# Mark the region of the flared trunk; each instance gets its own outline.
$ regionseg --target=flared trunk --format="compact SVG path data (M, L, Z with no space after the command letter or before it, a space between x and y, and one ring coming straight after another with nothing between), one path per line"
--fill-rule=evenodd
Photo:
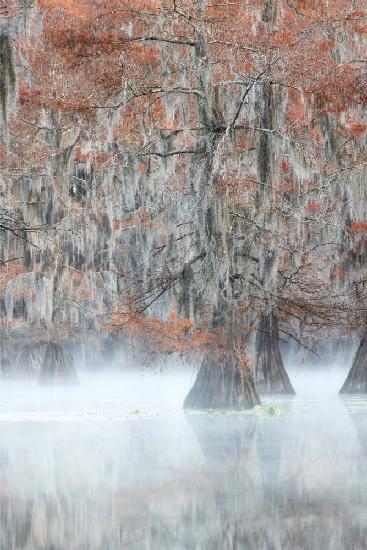
M272 393L295 394L294 390L284 366L279 346L279 333L277 316L274 312L270 314L262 316L256 340L256 358L255 373L256 387L259 393Z
M73 364L72 358L62 345L54 342L47 343L47 346L45 356L42 365L39 381L41 384L54 383L77 383L78 379Z
M353 363L348 375L339 393L367 393L367 333L362 338L353 361Z
M16 373L20 375L27 376L35 376L39 374L41 370L42 360L42 354L37 347L25 347L19 354L16 361Z
M260 403L256 390L252 374L248 366L243 363L240 356L237 352L231 351L216 355L208 354L204 357L201 366L194 384L187 396L184 402L184 409L249 409Z

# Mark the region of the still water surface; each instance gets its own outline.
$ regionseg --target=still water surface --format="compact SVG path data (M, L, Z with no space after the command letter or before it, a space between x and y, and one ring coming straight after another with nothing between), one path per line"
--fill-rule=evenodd
M251 413L183 413L181 404L193 380L189 373L85 375L79 387L47 388L32 383L0 382L0 550L23 549L62 550L224 550L228 549L281 550L358 550L367 549L367 399L359 397L340 398L337 393L345 376L344 372L330 371L294 373L292 379L298 395L294 398L265 398L265 408Z

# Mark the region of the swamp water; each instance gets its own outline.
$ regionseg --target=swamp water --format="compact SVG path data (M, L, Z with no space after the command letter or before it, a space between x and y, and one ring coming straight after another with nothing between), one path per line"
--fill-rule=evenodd
M191 373L136 374L81 375L81 386L56 388L39 386L33 383L0 381L0 550L25 549L60 550L223 550L227 549L282 550L358 550L367 549L367 397L338 397L346 373L336 370L290 373L297 394L294 398L270 397L263 399L265 407L249 413L183 413L181 404L193 381Z

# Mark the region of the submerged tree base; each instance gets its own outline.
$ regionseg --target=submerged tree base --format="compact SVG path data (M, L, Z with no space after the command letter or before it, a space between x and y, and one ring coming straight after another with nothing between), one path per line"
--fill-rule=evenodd
M73 384L78 383L78 378L73 364L73 360L69 353L65 350L63 346L55 342L51 342L47 344L45 356L42 365L39 381L40 384L68 383Z
M355 356L353 362L352 366L346 379L339 393L367 393L367 334L361 340Z
M277 317L274 312L270 314L262 316L256 342L256 366L255 371L256 383L256 387L259 393L271 393L296 394L285 369L279 346L279 333Z
M194 384L186 398L183 405L185 409L249 409L260 403L256 390L252 374L247 364L245 364L239 353L234 351L225 351L217 355L207 354L204 358Z
M21 350L17 357L16 362L16 372L18 375L31 377L39 374L41 370L42 363L42 359L43 351L37 346L27 346Z

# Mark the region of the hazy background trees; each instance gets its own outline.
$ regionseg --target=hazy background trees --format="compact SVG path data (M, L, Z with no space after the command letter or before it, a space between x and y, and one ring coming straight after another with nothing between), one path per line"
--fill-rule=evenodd
M1 43L3 126L1 152L1 183L3 194L26 226L47 228L41 241L21 242L5 232L2 247L4 260L21 256L11 269L19 270L4 287L3 317L33 332L36 342L44 330L62 334L62 340L87 338L89 331L122 333L143 341L150 352L204 350L206 364L221 366L212 381L205 379L209 394L225 384L229 366L237 365L238 377L251 387L254 370L261 390L291 391L279 350L279 336L307 346L337 330L363 326L364 304L360 297L366 225L363 183L365 171L365 14L363 2L239 2L123 1L66 2L41 0L31 9L12 8L1 21ZM25 304L21 314L15 313L17 300ZM224 390L223 405L231 398ZM254 352L252 367L247 359Z

